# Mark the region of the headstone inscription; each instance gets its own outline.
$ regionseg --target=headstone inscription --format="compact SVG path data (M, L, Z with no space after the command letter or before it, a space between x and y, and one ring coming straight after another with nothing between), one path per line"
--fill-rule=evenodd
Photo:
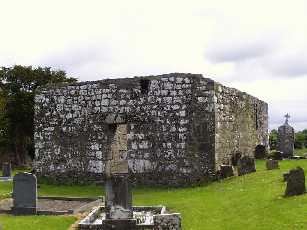
M9 162L5 162L4 164L3 162L2 169L2 176L5 177L11 177L11 164Z
M37 213L37 180L35 175L28 173L19 173L14 176L13 181L13 202L12 213L15 215L33 215Z

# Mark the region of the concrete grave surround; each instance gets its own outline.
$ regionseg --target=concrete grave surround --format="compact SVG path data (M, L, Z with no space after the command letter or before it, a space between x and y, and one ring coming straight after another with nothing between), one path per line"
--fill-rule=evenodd
M16 215L32 215L37 213L37 180L35 175L28 173L19 173L14 176L13 181L13 202L12 213Z
M281 152L282 152L282 157L289 157L293 156L294 150L294 128L289 125L288 120L288 119L290 116L288 114L284 117L286 117L285 123L281 126L278 129L277 149L277 150Z
M130 177L132 183L181 186L215 179L217 171L222 164L231 165L233 156L237 151L253 158L255 149L259 145L268 146L268 107L266 103L252 96L232 88L228 88L212 80L197 74L172 73L163 75L118 79L108 79L99 81L75 83L69 85L51 86L39 89L36 93L35 102L35 167L37 175L48 177L59 182L81 182L100 179L106 172L107 153L111 145L111 123L126 121L127 135L127 144L125 152L125 158L128 162Z

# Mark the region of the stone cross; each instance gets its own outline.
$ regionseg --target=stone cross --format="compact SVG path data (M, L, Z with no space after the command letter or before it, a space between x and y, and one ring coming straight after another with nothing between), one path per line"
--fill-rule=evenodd
M129 187L128 176L128 162L125 155L127 150L127 124L113 124L114 132L114 136L112 140L110 151L107 156L106 169L106 197L105 201L106 213L106 219L111 219L115 220L122 219L130 219L133 217L132 210L132 195Z
M32 215L37 213L37 181L36 176L30 173L19 173L14 176L13 181L13 204L12 213L15 215Z
M286 119L285 123L288 124L288 121L290 117L290 115L288 113L284 116Z

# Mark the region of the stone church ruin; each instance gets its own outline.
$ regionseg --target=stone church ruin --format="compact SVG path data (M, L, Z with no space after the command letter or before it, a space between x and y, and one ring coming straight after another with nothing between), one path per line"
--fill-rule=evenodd
M35 168L37 175L44 176L59 182L81 182L100 179L112 170L126 172L128 167L130 180L134 183L149 184L154 185L159 184L177 186L212 180L216 178L216 173L222 165L231 165L238 154L253 157L257 148L268 146L268 107L266 103L254 97L235 89L226 87L210 79L197 74L172 73L163 75L117 79L107 79L98 81L74 83L68 85L50 86L38 90L35 99ZM127 160L127 164L106 164L111 153L120 160Z

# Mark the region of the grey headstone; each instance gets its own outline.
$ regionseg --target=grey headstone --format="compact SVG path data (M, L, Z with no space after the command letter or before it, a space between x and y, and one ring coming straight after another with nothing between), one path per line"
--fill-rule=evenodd
M7 162L5 163L3 163L2 168L2 176L5 177L11 177L11 164Z
M18 215L32 215L37 213L37 180L35 175L28 173L19 173L14 176L13 181L13 206L12 210L13 214Z
M279 169L279 164L278 160L276 160L268 159L266 162L266 166L267 170Z
M220 168L220 178L223 179L229 177L234 176L233 167L230 165L221 165Z
M290 157L293 155L294 149L294 129L288 123L288 118L287 118L284 124L278 128L277 148L278 151L282 152L282 156L285 157Z
M295 168L297 169L293 169L289 171L289 174L286 181L287 181L287 185L285 193L285 196L291 196L304 194L306 192L305 181L305 177L304 170L300 167Z
M248 157L249 156L244 156L239 159L237 168L239 176L250 173L255 172L256 172L255 161L254 163L254 158Z

